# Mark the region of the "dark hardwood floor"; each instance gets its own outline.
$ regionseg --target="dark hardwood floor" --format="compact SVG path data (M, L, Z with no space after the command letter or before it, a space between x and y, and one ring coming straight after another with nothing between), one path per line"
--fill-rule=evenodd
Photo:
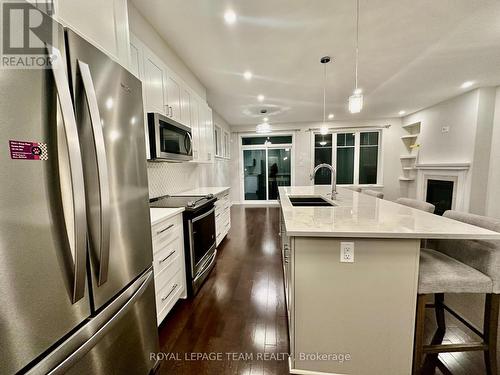
M288 351L288 338L281 263L277 230L279 213L278 208L253 208L233 206L231 210L232 227L228 236L220 246L217 265L195 299L179 301L160 327L160 351L177 356L162 360L159 374L208 374L277 375L288 374L288 363L285 355ZM450 372L435 370L435 375L479 375L485 373L482 353L442 353L440 357ZM447 315L448 330L443 342L457 343L474 339L456 320ZM427 310L426 335L429 342L436 327L431 310ZM196 355L216 355L220 353L220 358L195 360ZM237 357L244 354L247 358L227 358L232 352Z
M164 353L178 353L180 360L164 360L160 369L160 374L243 374L247 375L274 374L288 374L288 361L284 353L288 353L288 338L281 263L277 230L278 226L279 211L275 208L245 208L235 205L231 209L231 231L219 248L218 260L215 268L197 296L191 300L179 301L160 328L160 347ZM222 353L223 360L202 360L196 361L186 360L185 353ZM228 359L228 353L248 355L246 359Z

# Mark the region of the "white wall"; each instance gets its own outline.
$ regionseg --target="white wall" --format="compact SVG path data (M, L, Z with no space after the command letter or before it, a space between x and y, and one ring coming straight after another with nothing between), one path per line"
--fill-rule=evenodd
M400 155L405 153L405 147L400 138L405 133L401 126L401 120L397 118L367 121L335 121L329 122L329 128L342 127L351 127L355 128L370 127L380 127L386 125L392 125L382 131L382 147L383 189L386 199L393 200L407 195L406 183L397 180L401 173ZM321 123L293 123L273 125L273 132L290 132L293 128L294 138L294 144L295 168L293 169L295 185L308 185L312 184L309 177L311 171L314 154L312 144L310 128L320 128ZM232 198L233 202L241 202L242 190L241 165L240 135L256 130L253 126L232 127L232 149L231 178Z
M495 107L494 112L493 125L491 137L491 149L489 169L486 212L487 216L495 217L500 219L500 143L500 87L496 87L496 92Z
M421 121L420 132L417 142L421 145L419 149L419 164L448 163L471 163L471 167L467 175L466 184L466 210L479 214L486 214L486 189L489 170L490 146L489 140L492 134L495 93L495 89L489 88L476 89L407 116L403 120L403 125ZM416 183L411 183L408 194L411 197L415 197L416 193L415 189ZM443 132L442 127L449 127L449 132Z

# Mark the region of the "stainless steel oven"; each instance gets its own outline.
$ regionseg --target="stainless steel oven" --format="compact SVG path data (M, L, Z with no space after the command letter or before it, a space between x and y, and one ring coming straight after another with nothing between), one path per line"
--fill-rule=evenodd
M149 139L151 159L156 160L181 161L187 161L192 160L192 137L191 128L181 124L172 119L157 113L148 113L148 119Z
M217 252L216 245L215 210L214 204L217 198L212 195L202 197L198 196L165 196L151 199L150 202L151 207L184 207L183 218L184 226L184 239L186 262L186 271L188 290L188 295L192 296L196 294L215 265Z
M213 207L205 212L200 212L195 216L188 218L188 226L189 242L190 260L191 272L193 281L193 291L195 293L211 269L216 257L216 242L215 219L215 208Z

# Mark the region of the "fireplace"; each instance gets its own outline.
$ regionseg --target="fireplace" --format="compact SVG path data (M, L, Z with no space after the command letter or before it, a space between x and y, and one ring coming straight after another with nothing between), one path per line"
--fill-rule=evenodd
M443 215L446 210L451 210L453 206L454 181L440 180L432 179L428 179L427 182L426 201L432 204L436 207L435 214L439 215Z
M470 167L470 163L447 163L425 164L420 163L416 165L417 171L417 176L416 197L420 200L429 202L435 205L436 209L435 213L441 215L448 209L468 212L470 189L470 176L469 171Z

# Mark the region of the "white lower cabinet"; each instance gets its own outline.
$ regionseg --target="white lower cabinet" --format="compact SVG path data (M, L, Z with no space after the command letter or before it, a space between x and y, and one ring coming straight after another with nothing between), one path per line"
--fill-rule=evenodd
M178 214L174 216L161 221L152 226L153 252L153 265L155 289L156 293L157 323L159 326L166 316L180 298L186 298L186 281L185 266L184 243L182 214Z
M215 196L219 199L215 203L216 229L216 247L220 244L229 231L231 224L230 212L230 208L229 189Z

